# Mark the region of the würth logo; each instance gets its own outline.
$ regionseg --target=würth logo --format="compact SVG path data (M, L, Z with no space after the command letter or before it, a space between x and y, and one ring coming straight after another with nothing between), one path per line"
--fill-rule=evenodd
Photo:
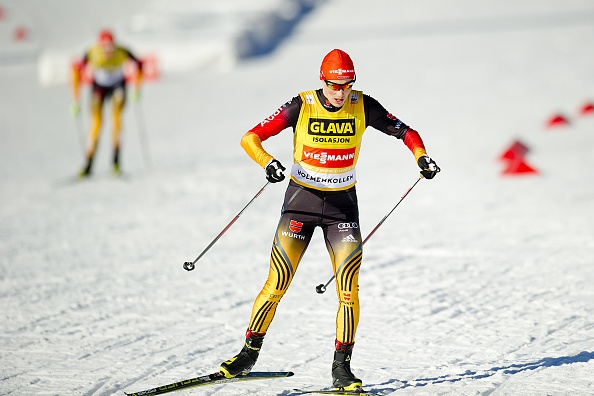
M304 223L293 220L290 220L290 222L289 229L293 232L297 233L301 232L303 224Z
M355 119L329 119L311 118L309 121L308 134L313 135L336 136L355 136Z

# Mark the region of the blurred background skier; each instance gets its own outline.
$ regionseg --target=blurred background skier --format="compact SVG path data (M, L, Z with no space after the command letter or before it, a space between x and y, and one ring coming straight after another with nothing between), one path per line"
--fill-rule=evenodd
M91 123L86 151L86 162L79 174L80 177L87 177L91 174L94 156L96 152L103 119L103 105L105 101L111 98L112 106L112 116L113 130L112 135L113 157L113 172L119 175L121 171L120 166L120 137L122 128L121 119L126 100L126 80L124 70L125 63L132 60L136 65L137 71L134 82L135 88L133 95L133 100L138 101L140 97L140 86L142 79L142 62L127 49L115 43L114 36L110 30L102 30L99 34L97 43L87 50L82 59L74 64L72 72L72 90L74 101L69 109L74 117L80 116L80 87L85 68L90 67L92 71L92 83L90 105Z

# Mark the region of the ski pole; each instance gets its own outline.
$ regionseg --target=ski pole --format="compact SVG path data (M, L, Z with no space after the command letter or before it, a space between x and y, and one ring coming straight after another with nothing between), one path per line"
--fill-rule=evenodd
M210 249L235 222L241 215L252 203L264 190L271 182L267 182L256 194L244 207L231 221L218 235L200 254L193 262L185 261L182 267L188 271L192 271L195 267L196 262Z
M78 115L75 119L76 132L83 157L85 154L86 149L84 139L84 132L81 119Z
M144 166L145 164L145 169L149 168L151 164L148 138L148 134L146 128L145 120L141 108L140 103L136 103L134 107L135 109L136 120L137 128L141 145L143 160Z
M384 217L375 227L363 241L362 244L363 246L367 241L377 230L391 214L398 206L423 177L421 175L416 181L406 192L388 214L387 213ZM325 284L321 284L316 287L316 292L319 294L323 294L326 290L327 286L336 278L334 274Z

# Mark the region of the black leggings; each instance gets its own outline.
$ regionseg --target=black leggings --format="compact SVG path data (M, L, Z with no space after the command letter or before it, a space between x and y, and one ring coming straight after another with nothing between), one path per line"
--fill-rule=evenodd
M359 319L358 277L362 256L362 243L359 225L358 203L355 188L339 191L320 191L300 186L291 180L286 191L282 214L275 235L270 260L270 268L268 278L262 290L254 302L249 328L252 332L265 333L273 319L278 304L287 290L315 230L319 225L322 229L336 279L336 289L339 303L336 321L336 339L343 343L353 343Z

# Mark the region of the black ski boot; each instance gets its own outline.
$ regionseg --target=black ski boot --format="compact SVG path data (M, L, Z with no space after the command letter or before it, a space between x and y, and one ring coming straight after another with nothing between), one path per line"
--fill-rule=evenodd
M354 375L351 371L350 364L354 343L348 344L344 344L336 341L335 347L334 360L332 366L332 370L333 386L338 390L351 391L360 389L362 386L362 381L354 376Z
M265 333L254 333L249 330L246 333L246 338L245 343L240 353L228 360L222 363L219 370L227 378L232 378L241 375L246 375L256 363L263 341Z
M112 171L113 169L113 174L117 176L121 175L121 172L119 160L119 152L120 154L119 146L114 149L113 162L113 166Z
M92 168L93 160L94 155L90 155L88 156L87 157L87 161L85 165L81 171L79 173L79 177L81 178L85 178L90 176Z

